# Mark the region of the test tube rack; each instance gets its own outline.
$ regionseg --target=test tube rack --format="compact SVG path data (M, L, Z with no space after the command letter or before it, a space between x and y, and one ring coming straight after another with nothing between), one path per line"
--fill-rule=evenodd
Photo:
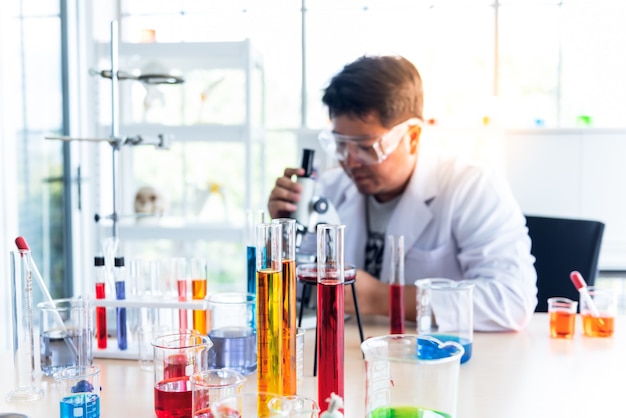
M116 308L121 307L129 309L147 309L172 310L171 315L175 315L180 310L209 310L209 303L207 299L202 300L180 301L165 298L151 300L153 299L143 298L131 298L122 300L108 299L97 299L93 301L95 307ZM93 352L94 358L124 359L129 360L137 360L139 355L138 348L138 339L136 335L129 340L128 349L124 350L118 349L114 337L109 337L109 343L106 349L99 349L94 345ZM177 329L177 326L173 324L172 329ZM114 318L108 321L114 321Z

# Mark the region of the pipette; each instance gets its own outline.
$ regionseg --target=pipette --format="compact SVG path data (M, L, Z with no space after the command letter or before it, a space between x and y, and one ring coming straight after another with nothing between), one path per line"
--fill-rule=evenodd
M570 273L570 277L574 285L583 299L584 299L592 314L592 316L598 318L602 325L605 322L599 317L600 315L596 306L588 291L587 285L584 279L581 274L577 271L573 271Z
M63 333L65 341L73 355L78 359L78 352L77 348L69 335L68 331L60 315L56 309L56 305L32 257L29 257L29 266L33 271L39 285L41 291L44 297L52 309L54 317ZM30 252L30 249L25 239L21 236L16 238L15 242L20 252L26 251Z

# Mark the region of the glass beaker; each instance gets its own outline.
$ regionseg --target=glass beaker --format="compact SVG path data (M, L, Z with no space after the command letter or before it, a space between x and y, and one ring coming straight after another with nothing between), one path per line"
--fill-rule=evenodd
M442 342L433 337L403 334L395 334L366 339L361 346L365 358L366 376L366 391L365 406L367 418L400 417L456 418L457 408L460 361L464 351L461 345L452 341Z
M92 316L93 309L87 297L74 298L60 299L49 302L42 302L37 305L40 311L40 362L42 372L48 376L54 375L64 368L74 366L90 366L93 361L93 354L92 343L94 334Z
M300 396L283 396L271 399L268 403L270 417L297 418L317 418L319 414L320 409L315 400Z
M193 414L193 418L214 418L211 409L211 404L218 402L226 398L238 395L240 393L245 381L245 377L234 370L224 368L222 369L214 369L204 370L193 374L191 378Z
M426 278L415 281L417 304L417 334L433 336L442 341L455 341L463 346L464 353L460 363L464 363L470 359L472 354L473 330L473 292L474 284L466 280L457 281L444 278Z
M195 373L208 369L208 352L212 345L208 336L201 335L194 331L182 331L160 336L154 339L152 343L154 350L154 404L157 417L162 418L187 418L192 416L192 391L190 378Z
M72 366L64 369L60 371L58 378L61 383L60 418L73 418L77 417L88 418L100 418L100 368L93 366Z
M209 336L213 344L209 354L209 367L214 369L227 368L232 369L244 375L249 375L257 369L257 349L256 335L254 323L256 300L255 293L223 292L213 294L208 297L211 322Z

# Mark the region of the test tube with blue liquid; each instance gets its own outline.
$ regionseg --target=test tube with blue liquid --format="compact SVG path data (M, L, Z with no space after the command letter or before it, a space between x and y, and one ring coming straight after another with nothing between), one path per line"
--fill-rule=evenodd
M246 232L247 254L247 293L256 294L256 250L255 233L256 225L260 224L264 222L264 214L263 210L254 210L248 209L246 212Z
M126 300L125 278L125 266L124 257L115 257L114 264L115 267L114 272L115 286L116 300ZM127 326L126 307L116 307L117 342L119 350L126 350L128 347L127 332Z

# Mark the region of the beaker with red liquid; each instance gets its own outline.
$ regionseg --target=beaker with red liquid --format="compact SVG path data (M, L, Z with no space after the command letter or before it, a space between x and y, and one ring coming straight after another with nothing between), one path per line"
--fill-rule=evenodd
M344 235L345 225L338 225L322 224L317 226L317 269L318 275L317 298L317 327L318 405L323 408L326 403L326 399L331 397L331 392L344 398L344 258Z
M158 418L177 418L190 417L192 413L192 397L191 376L195 373L208 369L208 352L212 345L208 336L202 335L190 330L186 330L156 337L152 343L154 350L154 397L155 413Z

